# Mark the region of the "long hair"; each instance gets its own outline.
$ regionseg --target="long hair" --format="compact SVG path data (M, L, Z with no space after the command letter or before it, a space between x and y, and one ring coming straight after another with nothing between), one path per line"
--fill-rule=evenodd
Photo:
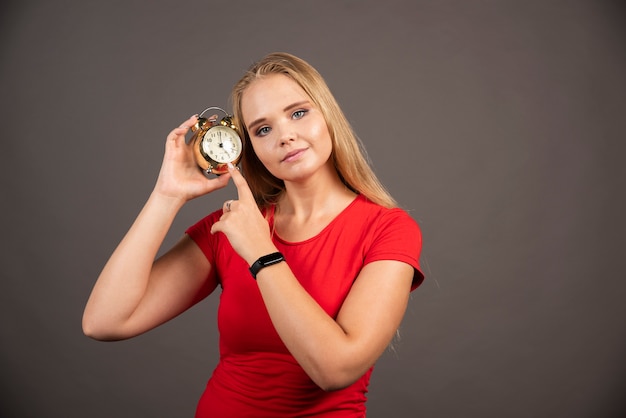
M288 76L304 90L314 104L321 112L326 122L332 143L331 158L341 180L348 188L374 202L388 208L397 207L396 202L379 181L368 163L364 148L346 118L323 78L312 66L302 59L287 53L273 53L266 56L252 66L234 86L231 95L234 115L234 122L242 135L243 147L242 169L258 205L263 208L275 203L277 199L285 190L284 182L271 174L260 161L253 150L248 132L243 122L241 103L243 94L248 86L259 78L273 74L282 74Z

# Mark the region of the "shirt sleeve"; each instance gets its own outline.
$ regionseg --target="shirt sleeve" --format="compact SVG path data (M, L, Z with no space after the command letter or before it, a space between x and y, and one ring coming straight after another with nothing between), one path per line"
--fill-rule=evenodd
M410 217L407 212L401 209L392 209L381 216L374 228L372 244L365 257L364 264L381 260L394 260L404 262L410 265L414 268L414 276L411 290L416 289L425 279L420 267L419 261L422 245L422 236L420 228L413 218Z
M210 264L214 267L216 266L216 258L219 236L220 234L211 234L210 230L213 224L218 221L222 213L222 209L212 213L188 228L185 232L198 246L206 257ZM215 267L210 270L215 271Z

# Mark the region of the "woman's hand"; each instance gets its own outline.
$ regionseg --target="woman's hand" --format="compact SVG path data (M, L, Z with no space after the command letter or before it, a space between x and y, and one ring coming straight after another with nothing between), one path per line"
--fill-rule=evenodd
M186 143L185 136L189 130L197 121L198 116L194 115L170 132L166 141L164 158L154 191L154 192L167 198L180 199L183 203L190 200L226 186L230 178L228 173L209 180L201 171L194 160L192 145Z
M229 163L229 174L232 178L238 193L238 200L230 200L225 202L221 219L212 226L211 233L221 232L225 234L235 251L250 264L260 257L276 251L276 247L272 242L268 223L258 208L253 195L245 179L238 170Z

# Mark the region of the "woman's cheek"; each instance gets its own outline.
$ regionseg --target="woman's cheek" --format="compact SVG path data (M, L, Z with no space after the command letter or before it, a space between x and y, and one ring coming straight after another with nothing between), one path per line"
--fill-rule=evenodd
M271 160L269 157L271 154L271 148L268 141L251 141L252 147L259 160L267 167Z

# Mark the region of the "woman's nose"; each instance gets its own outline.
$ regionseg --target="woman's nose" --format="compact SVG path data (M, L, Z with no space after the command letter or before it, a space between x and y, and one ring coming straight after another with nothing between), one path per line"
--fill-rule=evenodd
M282 146L294 140L296 136L295 133L292 128L288 123L283 123L279 128L279 137L278 135L280 145Z

